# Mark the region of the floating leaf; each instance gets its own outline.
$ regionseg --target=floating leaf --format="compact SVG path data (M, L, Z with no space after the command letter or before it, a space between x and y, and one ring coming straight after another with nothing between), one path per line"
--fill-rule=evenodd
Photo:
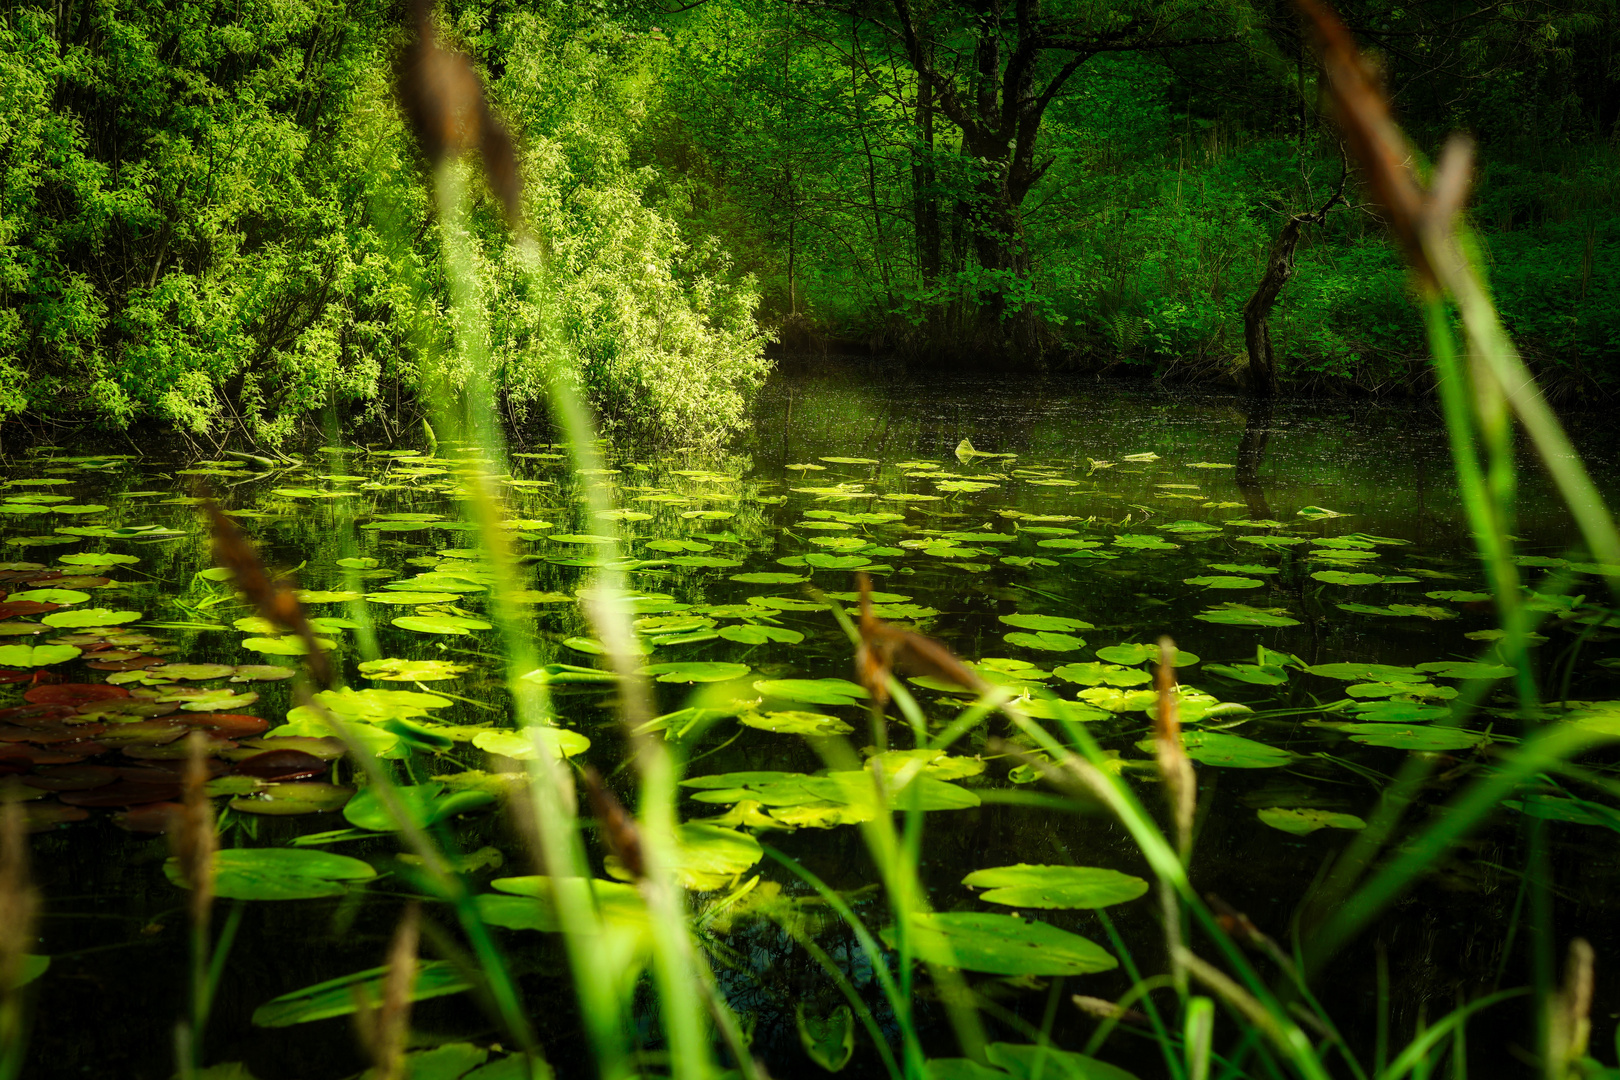
M911 916L910 941L914 956L926 962L974 971L1013 976L1067 976L1107 971L1119 966L1114 958L1090 940L1042 922L996 913L966 912L918 913ZM894 947L894 930L886 929L882 935L886 945Z
M1064 680L1086 686L1102 686L1126 687L1142 685L1152 682L1153 676L1140 668L1093 662L1070 664L1056 668L1052 674Z
M27 668L44 667L72 660L81 655L81 650L73 646L50 644L37 646L21 645L0 645L0 665Z
M1306 835L1324 828L1333 828L1349 830L1361 830L1367 825L1364 820L1353 815L1309 808L1265 808L1257 811L1258 820L1269 826L1296 835Z
M1415 728L1393 723L1353 723L1338 726L1338 730L1345 732L1356 742L1379 747L1433 752L1468 749L1488 741L1488 737L1481 733L1454 727L1429 727Z
M482 807L494 801L493 796L483 791L446 791L446 786L437 780L418 785L393 787L393 792L401 809L415 826L423 828L457 814ZM344 818L356 827L378 832L395 830L399 827L376 787L368 787L353 798L344 809Z
M1286 684L1288 677L1287 672L1279 667L1244 664L1207 664L1202 670L1253 685L1276 686Z
M469 665L440 660L407 660L390 658L361 662L358 667L360 674L370 679L381 681L440 681L453 679L473 668Z
M1101 660L1114 664L1133 666L1149 662L1159 663L1161 650L1158 644L1128 643L1096 649L1096 654ZM1179 668L1197 665L1200 661L1200 657L1185 650L1173 649L1173 664Z
M391 620L392 624L398 627L420 633L457 636L465 636L476 630L492 629L492 624L484 620L458 616L401 616Z
M1275 611L1251 608L1239 605L1229 605L1207 610L1194 616L1197 619L1215 624L1245 627L1275 627L1300 625L1300 621L1285 614L1279 614Z
M1089 867L1017 864L1009 866L974 871L963 879L964 885L990 890L979 895L981 900L1013 907L1051 909L1085 909L1105 907L1135 899L1148 891L1148 884L1143 879L1108 869Z
M1028 630L1065 632L1072 631L1096 629L1092 623L1080 619L1049 615L1012 614L999 616L999 621L1008 625Z
M721 682L739 678L748 674L751 669L746 664L708 662L692 662L688 663L664 663L651 665L642 669L642 673L655 677L656 681L667 683L706 683Z
M1213 766L1237 768L1272 768L1290 764L1294 759L1294 755L1285 750L1226 732L1202 731L1183 731L1182 740L1189 757L1200 763ZM1147 744L1151 750L1151 739Z
M1416 668L1376 663L1334 663L1305 667L1305 671L1311 674L1344 681L1421 682L1426 678Z
M764 696L814 704L835 705L853 705L856 699L865 699L870 696L865 688L847 680L836 678L825 678L816 680L802 679L766 680L754 682L754 689Z
M1259 588L1265 584L1262 580L1239 576L1201 576L1183 579L1185 584L1195 585L1208 589L1246 589Z
M101 608L88 608L53 612L42 617L40 621L47 626L65 628L112 626L139 620L143 614L137 611L117 610Z
M587 736L569 729L543 726L534 726L522 731L491 730L478 733L471 740L474 746L489 753L518 760L529 760L538 757L535 747L536 741L554 757L572 758L590 748L591 742Z
M1073 651L1083 648L1086 643L1084 639L1065 634L1047 631L1037 632L1025 632L1019 631L1005 634L1003 639L1011 644L1040 651L1063 652Z
M357 882L368 881L376 877L376 871L367 863L345 856L303 849L275 848L232 848L219 851L215 856L214 890L218 898L241 900L291 900L343 895ZM175 885L186 886L175 858L169 858L164 865L165 873Z
M1440 678L1459 679L1498 679L1512 677L1517 672L1514 668L1503 665L1480 662L1447 661L1419 664L1416 669Z
M274 998L254 1011L252 1021L258 1027L281 1027L354 1014L361 999L376 1007L381 1004L387 968L379 967L318 984ZM423 961L418 963L409 998L415 1001L464 992L473 985L456 966L447 961Z
M304 656L307 652L307 646L301 638L292 635L277 637L252 637L244 639L240 643L243 648L266 655L287 656ZM323 650L335 649L335 643L329 639L315 638L316 645Z
M762 712L746 711L738 715L738 721L746 726L780 734L806 736L823 736L847 734L853 731L853 727L839 718L817 713L801 711L782 711Z

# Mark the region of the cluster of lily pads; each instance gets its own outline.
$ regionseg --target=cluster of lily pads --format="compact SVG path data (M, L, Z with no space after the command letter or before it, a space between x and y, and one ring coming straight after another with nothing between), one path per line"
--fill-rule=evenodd
M447 446L437 454L324 448L309 461L209 460L167 470L133 458L36 454L0 488L0 686L0 786L26 803L32 828L55 828L105 807L126 829L162 831L178 789L186 733L207 735L212 792L235 814L315 816L283 845L221 851L217 894L250 901L341 896L377 878L373 863L327 850L401 827L372 790L330 776L344 749L325 719L333 714L379 759L432 763L399 790L402 810L426 827L496 803L536 754L614 763L623 740L606 723L616 682L586 616L602 566L626 571L642 667L664 709L649 725L703 763L686 777L680 873L689 890L724 893L727 919L770 912L783 890L760 885L761 832L843 828L878 814L867 770L757 768L798 758L803 742L866 728L869 692L846 677L850 647L831 608L856 604L851 571L876 579L870 614L943 638L980 678L1037 721L1067 715L1096 725L1126 771L1151 767L1157 634L1168 631L1225 661L1176 652L1178 706L1187 755L1209 768L1318 770L1343 747L1462 754L1510 734L1451 715L1460 691L1491 705L1490 684L1513 674L1491 654L1496 631L1472 567L1429 556L1405 539L1345 530L1344 514L1306 505L1285 520L1249 516L1247 503L1225 498L1229 464L1196 460L1177 467L1148 452L1104 460L1023 462L964 443L946 460L821 457L773 474L731 458L693 465L676 454L578 473L561 446L514 454L505 466ZM1117 961L1094 942L1050 922L977 908L1084 910L1134 900L1146 883L1108 868L1015 865L972 870L960 895L913 928L916 955L995 976L1066 975L1109 970ZM261 546L297 569L312 632L349 681L299 706L286 692L307 642L247 609L224 570L210 568L197 494L175 494L181 478L206 483ZM457 506L475 472L505 489L504 532L529 580L501 601L528 612L545 662L524 677L549 688L556 726L522 733L506 719L489 593L497 578ZM982 729L943 749L867 749L894 806L941 812L979 807L983 789L1036 781L1045 755L1026 745L1021 760L989 753ZM1431 662L1304 658L1303 625L1375 648L1356 628L1372 618L1414 642L1457 620ZM1609 616L1569 586L1601 568L1551 557L1520 558L1551 576L1529 599L1548 632L1590 633ZM542 878L505 877L476 899L485 921L516 930L556 930ZM1363 824L1334 798L1254 806L1258 821L1293 835ZM268 1002L257 1021L274 1026L337 1015L353 997L342 979ZM935 731L973 702L976 692L931 674L908 678ZM1620 814L1567 797L1516 803L1541 816L1615 828ZM595 885L610 920L646 931L637 891L607 878ZM418 997L466 989L452 970L428 965ZM584 498L588 485L608 485L616 510L593 516ZM1608 717L1605 703L1582 702L1582 715ZM480 1057L466 1075L498 1076Z

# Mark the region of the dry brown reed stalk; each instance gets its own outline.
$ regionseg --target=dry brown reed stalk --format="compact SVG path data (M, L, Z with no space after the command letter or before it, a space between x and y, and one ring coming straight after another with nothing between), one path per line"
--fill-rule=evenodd
M0 994L5 995L4 1028L0 1034L7 1044L19 1034L13 1027L16 1010L12 1008L15 989L24 972L24 963L32 947L39 906L39 897L31 882L27 835L23 808L19 802L9 799L0 810Z
M1174 659L1176 651L1173 641L1166 635L1159 641L1160 655L1156 674L1158 705L1155 721L1155 745L1158 768L1166 787L1166 794L1177 833L1177 849L1184 863L1190 856L1197 795L1195 771L1182 743Z
M361 1042L374 1061L373 1080L397 1080L404 1075L406 1043L408 1039L411 997L417 975L420 928L420 904L413 902L406 906L391 943L383 981L381 1002L374 1006L363 983L353 988L356 1007L354 1022Z
M583 774L593 814L599 824L604 842L632 879L639 881L647 875L640 832L633 818L614 794L603 784L599 773L592 767L586 766Z
M872 610L870 578L865 572L857 572L856 579L860 600L859 629L861 640L855 655L856 679L869 693L880 711L889 701L888 680L896 667L916 675L933 676L982 693L988 686L943 644L933 639L899 628L876 617Z
M434 22L432 0L412 0L410 17L414 35L396 64L396 92L403 111L431 168L436 168L445 160L478 148L489 187L501 203L510 224L516 225L520 216L521 182L515 146L510 134L491 109L481 80L466 55L442 47Z
M210 500L202 504L211 521L214 557L217 563L232 572L235 584L264 618L295 633L305 645L307 663L316 680L323 686L333 685L334 674L329 659L322 648L296 596L296 582L289 577L277 579L270 575L252 543L231 518Z
M1098 1019L1111 1020L1146 1027L1150 1025L1150 1018L1141 1011L1122 1007L1113 1001L1085 995L1073 995L1071 1000L1080 1010Z
M1588 940L1577 938L1570 942L1564 986L1549 1002L1549 1010L1545 1074L1548 1080L1564 1080L1568 1076L1585 1074L1576 1071L1586 1054L1591 1032L1590 1012L1593 994L1594 972L1594 951Z
M183 784L182 807L177 811L169 832L172 849L182 878L190 889L189 906L193 926L206 936L214 894L214 864L217 845L211 800L206 791L207 779L208 738L201 732L193 731L187 736L187 756Z

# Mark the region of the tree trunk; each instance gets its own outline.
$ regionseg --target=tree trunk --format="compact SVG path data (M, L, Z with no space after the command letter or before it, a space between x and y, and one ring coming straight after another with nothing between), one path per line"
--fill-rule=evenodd
M1291 217L1271 250L1267 266L1258 287L1244 307L1244 326L1248 363L1247 382L1251 393L1259 397L1269 397L1275 394L1277 382L1276 362L1267 323L1282 288L1293 275L1295 268L1295 254L1302 226L1315 219L1313 215L1305 214Z
M915 120L918 149L914 155L912 171L915 231L920 278L924 288L930 288L937 280L942 266L941 237L937 191L937 174L934 160L933 103L932 83L927 77L919 77Z

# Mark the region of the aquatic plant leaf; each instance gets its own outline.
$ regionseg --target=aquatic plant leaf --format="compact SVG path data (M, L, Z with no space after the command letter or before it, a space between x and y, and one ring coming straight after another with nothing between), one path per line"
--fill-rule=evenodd
M1091 909L1105 907L1135 899L1148 891L1148 883L1140 878L1109 869L1090 867L1018 864L975 871L963 878L963 885L989 890L979 895L979 900L1020 908L1063 909Z
M486 792L473 790L447 791L445 785L437 780L418 785L396 786L394 790L402 810L417 827L423 828L457 814L482 807L494 801L494 797ZM355 827L377 832L394 831L399 827L375 788L368 787L357 794L344 808L344 818Z
M1095 973L1114 969L1119 963L1097 944L1083 937L1044 923L1007 914L976 912L913 913L910 926L913 956L926 962L969 970L1010 976L1031 975L1065 976ZM894 948L894 930L887 927L881 934L886 945Z
M1099 659L1109 663L1130 666L1138 665L1149 662L1158 663L1160 658L1160 648L1157 644L1139 643L1126 643L1097 649L1095 653ZM1201 662L1200 656L1178 648L1173 650L1173 663L1178 668L1195 666Z
M749 673L751 668L746 664L710 662L691 662L687 663L665 663L650 665L642 669L642 673L654 677L658 682L673 683L704 683L721 682L739 678Z
M89 593L63 588L42 588L14 592L5 598L8 603L24 602L69 605L84 602L91 598Z
M354 793L352 789L325 783L274 782L261 785L253 794L239 796L230 802L231 809L241 812L273 816L291 816L322 812L332 812L342 808Z
M474 746L489 753L518 760L529 760L538 756L534 745L537 740L554 757L572 758L590 748L591 742L587 736L573 730L557 727L535 726L523 731L491 730L478 733L471 740Z
M1066 681L1086 686L1103 686L1126 687L1143 685L1152 682L1152 675L1139 668L1094 662L1063 665L1053 670L1053 674Z
M1063 652L1075 651L1084 647L1086 643L1084 639L1065 634L1048 631L1034 632L1016 631L1003 635L1004 640L1011 644L1040 651Z
M742 574L732 575L729 580L736 582L748 584L795 584L805 582L808 578L800 575L783 572L752 572Z
M1620 833L1620 811L1587 800L1553 797L1540 794L1530 794L1520 799L1503 800L1502 805L1538 819L1576 824L1600 826Z
M137 557L124 554L101 552L81 552L61 555L56 559L59 564L81 567L105 567L135 565L142 561Z
M1296 512L1297 516L1303 517L1309 520L1322 520L1346 516L1341 513L1317 506L1306 506Z
M1450 716L1450 710L1443 706L1412 701L1392 700L1376 700L1372 701L1359 701L1350 707L1359 721L1410 724L1442 719Z
M1352 663L1315 664L1304 669L1308 673L1328 678L1345 681L1424 682L1426 678L1417 668L1375 663Z
M388 658L361 662L358 666L359 673L369 679L381 681L407 681L416 682L439 681L453 679L473 668L469 665L440 660L408 660Z
M113 626L138 620L142 617L142 612L99 608L88 608L53 612L42 617L40 621L47 626L62 628Z
M1393 723L1354 723L1337 725L1338 730L1350 735L1354 742L1386 748L1427 751L1463 750L1489 742L1486 734L1455 727L1429 727L1415 728Z
M233 670L230 681L234 683L251 682L264 682L281 681L292 678L296 673L294 669L277 665L238 665Z
M1239 605L1230 605L1207 610L1194 616L1195 619L1220 625L1228 625L1244 627L1274 627L1300 625L1300 621L1289 616L1271 611L1251 608Z
M307 648L303 640L295 635L286 635L277 637L251 637L243 639L240 643L243 648L266 655L287 656L304 656L307 652ZM337 646L331 639L317 637L313 640L321 650L331 650Z
M1249 543L1257 546L1275 549L1283 548L1308 543L1306 538L1276 535L1245 535L1233 538L1239 542Z
M757 712L749 710L738 714L738 722L746 726L780 734L806 736L826 736L850 733L854 730L852 726L837 717L806 711L785 711Z
M1355 613L1395 617L1419 617L1437 620L1454 619L1458 612L1430 605L1393 604L1381 607L1372 605L1340 603L1336 605L1339 609Z
M757 645L772 641L795 644L804 640L804 635L798 631L778 627L748 623L744 623L720 628L718 632L718 638L748 645Z
M855 1026L853 1014L848 1005L840 1005L824 1018L807 1015L802 1001L795 1005L796 1024L802 1047L811 1061L827 1072L840 1072L853 1057Z
M1480 662L1448 661L1426 663L1417 665L1417 670L1439 678L1460 679L1498 679L1512 677L1516 672L1514 668L1503 665Z
M1122 534L1114 537L1112 542L1114 546L1135 550L1155 551L1179 549L1180 545L1168 542L1157 536L1133 534Z
M276 901L344 895L357 882L368 881L378 876L373 868L361 860L326 852L284 848L232 848L216 852L214 886L216 895L223 899ZM165 873L173 884L186 887L176 859L171 857L164 864Z
M1208 567L1215 570L1238 575L1274 575L1280 573L1280 568L1256 564L1209 563Z
M1290 764L1295 756L1286 750L1225 732L1187 730L1182 732L1182 741L1189 757L1202 764L1220 767L1241 768L1272 768ZM1152 739L1137 745L1150 751L1153 747Z
M1364 820L1353 815L1318 809L1272 807L1257 810L1257 817L1264 824L1294 835L1307 835L1323 828L1334 828L1348 830L1361 830L1367 825Z
M1490 594L1482 592L1463 590L1439 590L1424 593L1426 598L1431 599L1461 603L1482 603L1492 599Z
M381 1004L387 968L377 967L318 984L274 998L254 1011L252 1021L258 1027L283 1027L352 1014L358 1010L357 995L376 1007ZM423 961L418 964L409 999L417 1001L464 992L473 986L458 968L446 961Z
M1208 589L1232 589L1236 590L1258 588L1265 584L1262 580L1239 576L1201 576L1183 579L1184 584L1196 585Z
M1027 630L1064 632L1095 629L1094 624L1080 619L1049 615L1011 614L999 616L999 621L1008 625Z
M484 620L459 616L401 616L390 620L394 626L420 633L457 636L465 636L476 630L492 629L492 624Z
M81 655L81 650L74 646L54 644L36 646L22 645L0 645L0 665L27 668L44 667L73 660Z
M867 690L856 683L838 678L800 679L761 680L754 683L754 689L765 696L812 704L835 705L853 705L856 699L865 699L870 696Z
M1207 664L1202 670L1253 685L1276 686L1286 684L1288 677L1287 673L1283 668L1250 664Z

